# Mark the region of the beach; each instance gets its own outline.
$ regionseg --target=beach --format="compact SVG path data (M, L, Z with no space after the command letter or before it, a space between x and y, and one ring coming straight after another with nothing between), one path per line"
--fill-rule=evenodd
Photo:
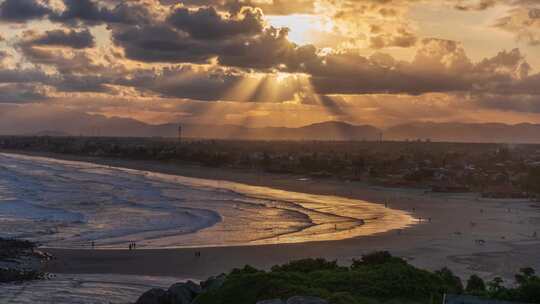
M285 244L222 246L204 246L200 248L175 248L127 250L110 248L96 249L73 249L45 248L47 252L55 256L54 260L47 264L45 270L53 273L64 274L109 274L203 279L247 264L265 269L277 264L300 258L320 257L346 264L366 253L378 250L387 250L419 267L432 270L448 267L464 279L474 272L487 280L499 275L511 283L514 274L522 267L540 268L540 261L536 253L540 251L540 239L534 236L536 231L540 232L540 205L526 200L493 200L479 198L477 194L439 194L428 192L424 189L395 189L376 187L357 182L349 182L330 179L318 180L297 176L261 173L222 168L208 168L190 165L149 161L134 161L53 155L46 156L88 162L104 165L197 178L228 181L254 186L262 186L280 190L361 200L410 214L416 223L405 228L396 229L332 241L313 241ZM200 257L194 256L197 251L202 253Z

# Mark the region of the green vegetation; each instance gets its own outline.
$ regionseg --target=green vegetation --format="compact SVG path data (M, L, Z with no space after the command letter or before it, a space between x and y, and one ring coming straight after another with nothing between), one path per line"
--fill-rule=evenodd
M278 298L285 299L296 295L313 296L326 299L332 304L340 304L419 303L440 303L443 293L458 294L466 293L496 299L536 303L540 303L540 279L531 268L524 269L516 277L516 288L505 288L500 278L486 284L479 276L473 276L468 280L466 289L464 289L461 280L446 268L433 272L419 269L409 264L403 259L391 256L388 252L379 252L363 256L361 260L355 260L350 267L338 266L336 262L322 259L306 259L274 267L268 272L259 270L249 266L235 270L228 274L222 286L199 295L194 302L198 304L223 304L227 303L252 304L258 301Z
M386 186L431 188L435 186L438 192L467 191L482 192L487 197L506 197L523 198L540 196L540 145L519 145L510 147L500 144L483 144L404 142L358 142L302 141L295 142L279 141L199 140L178 141L174 139L158 138L102 138L80 137L20 137L0 136L0 149L6 151L20 151L56 153L75 156L116 158L124 160L151 160L171 164L196 164L212 168L219 167L283 174L295 174L318 178L331 178L360 181Z

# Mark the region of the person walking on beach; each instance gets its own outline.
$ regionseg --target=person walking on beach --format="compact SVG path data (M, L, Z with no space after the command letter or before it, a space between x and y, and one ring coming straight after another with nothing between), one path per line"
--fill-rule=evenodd
M93 241L92 240L91 245L92 249L96 248L95 247L95 242Z

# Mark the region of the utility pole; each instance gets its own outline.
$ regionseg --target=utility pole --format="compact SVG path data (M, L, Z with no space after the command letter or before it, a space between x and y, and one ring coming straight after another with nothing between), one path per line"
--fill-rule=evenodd
M182 128L181 124L178 126L177 137L178 142L181 142L182 140Z

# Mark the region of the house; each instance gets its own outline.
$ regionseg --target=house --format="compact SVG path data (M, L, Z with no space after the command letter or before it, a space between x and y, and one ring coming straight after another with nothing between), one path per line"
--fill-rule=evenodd
M431 184L432 192L445 193L461 193L470 192L470 190L467 186L456 184L458 183L446 182L441 182L437 183Z

